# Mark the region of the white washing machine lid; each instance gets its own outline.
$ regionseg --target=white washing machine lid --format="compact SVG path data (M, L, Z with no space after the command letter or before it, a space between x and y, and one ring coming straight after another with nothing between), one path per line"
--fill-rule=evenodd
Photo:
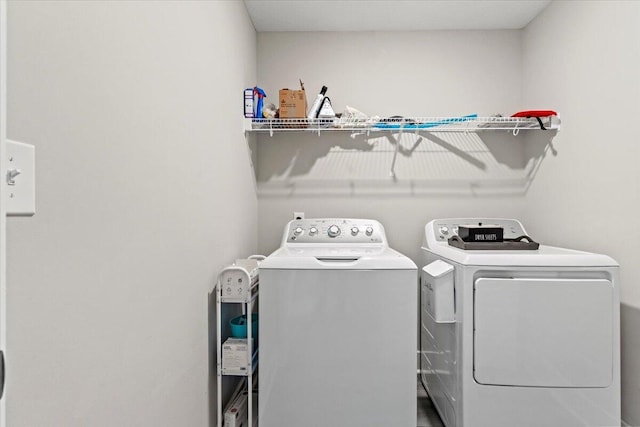
M417 266L410 259L389 247L383 226L378 221L367 219L330 218L309 218L291 221L285 226L281 247L263 261L260 266L261 270L269 269L360 270L383 270L400 269L417 270Z
M276 269L295 270L407 270L417 270L417 267L413 261L404 255L390 248L383 246L364 246L360 247L351 245L337 246L325 246L284 247L277 250L260 263L260 270Z

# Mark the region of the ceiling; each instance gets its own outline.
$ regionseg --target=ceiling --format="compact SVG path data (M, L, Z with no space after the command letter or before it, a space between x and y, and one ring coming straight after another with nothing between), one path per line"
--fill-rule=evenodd
M430 30L475 30L522 29L549 4L552 0L244 0L257 32L283 31L407 31Z

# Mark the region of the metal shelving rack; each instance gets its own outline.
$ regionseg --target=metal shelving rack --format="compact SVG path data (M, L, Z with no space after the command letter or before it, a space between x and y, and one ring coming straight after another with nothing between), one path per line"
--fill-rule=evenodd
M400 146L399 142L402 135L408 135L413 134L420 135L432 133L440 134L453 133L478 133L492 131L510 131L515 138L521 131L547 130L556 131L560 129L561 122L559 116L555 115L537 118L492 116L488 117L479 117L474 114L460 117L401 117L384 119L376 118L333 118L307 119L303 118L287 119L266 119L246 118L244 122L245 135L268 133L272 138L275 134L296 132L315 133L319 136L324 132L337 132L350 133L352 137L363 134L373 138L392 133L397 140L389 174L395 180L395 166Z
M248 299L230 299L226 297L223 301L220 279L222 272L230 270L246 271L242 268L231 265L222 270L218 277L215 290L216 294L216 338L217 356L216 360L217 368L217 427L222 427L225 407L223 407L222 378L226 376L246 377L237 386L231 395L231 399L225 406L229 405L233 399L244 386L247 390L247 407L248 417L247 427L254 427L258 426L257 414L253 413L254 376L258 367L258 343L252 335L252 314L256 305L259 294L259 281L252 285ZM226 304L242 304L242 314L247 316L247 347L249 364L246 374L231 372L225 372L222 362L222 345L229 336L223 336L222 319L222 307ZM249 259L263 260L265 257L261 255L251 255Z
M315 132L319 134L323 132L342 132L370 134L380 132L394 133L403 132L429 133L444 132L476 132L502 130L511 131L515 136L522 130L559 130L561 123L559 116L541 117L539 122L536 118L505 117L499 116L479 117L473 116L453 117L406 117L395 119L381 119L377 118L359 119L340 119L336 118L322 119L245 119L244 130L249 133L269 133L272 137L275 133L292 132Z

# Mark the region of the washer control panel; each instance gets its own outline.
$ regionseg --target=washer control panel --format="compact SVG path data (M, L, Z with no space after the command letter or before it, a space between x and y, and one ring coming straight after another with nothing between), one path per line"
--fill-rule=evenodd
M386 239L382 225L378 222L374 220L361 219L324 218L320 219L311 219L295 220L290 222L287 227L286 234L286 242L290 244L295 243L316 243L320 244L325 243L352 243L363 244L370 243L379 244L386 243Z
M503 228L504 232L504 238L515 238L527 234L519 221L511 219L479 218L460 218L456 219L448 219L436 220L432 222L432 231L437 241L442 242L447 242L450 237L458 234L458 227L462 225L475 226L494 226Z

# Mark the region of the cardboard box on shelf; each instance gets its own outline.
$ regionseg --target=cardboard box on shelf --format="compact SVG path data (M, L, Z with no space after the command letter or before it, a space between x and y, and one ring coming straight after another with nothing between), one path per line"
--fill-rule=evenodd
M249 372L249 363L251 360L252 355L248 348L251 348L247 342L247 338L229 338L223 343L222 350L222 373L228 375L247 375ZM250 342L253 343L253 338Z
M304 90L293 90L284 88L286 89L280 89L279 94L279 108L280 110L279 117L284 119L287 118L306 118L307 107L306 94Z
M247 425L248 417L248 391L242 391L232 399L232 403L227 409L224 414L224 427L242 427ZM252 425L256 426L257 410L258 408L257 403L257 392L253 392L252 401L253 421Z
M224 415L224 427L241 427L247 424L248 417L247 398L247 393L245 392L237 395L233 401L230 406L226 411Z

